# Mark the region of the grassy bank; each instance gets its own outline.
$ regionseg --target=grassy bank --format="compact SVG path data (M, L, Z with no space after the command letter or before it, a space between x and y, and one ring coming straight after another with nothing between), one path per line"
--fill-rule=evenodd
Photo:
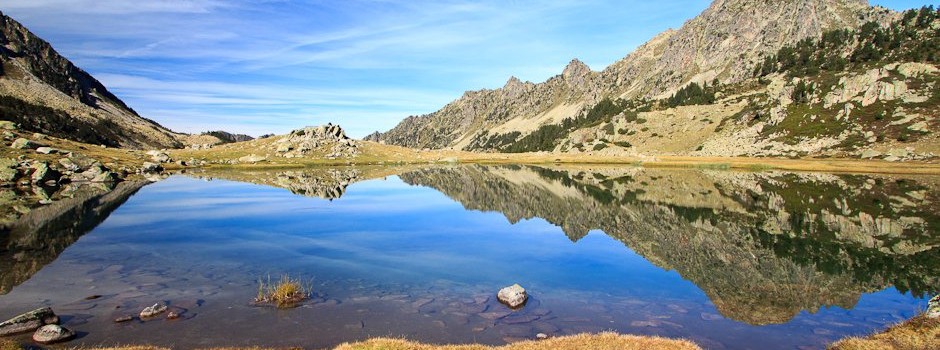
M296 168L315 166L376 165L447 163L510 164L573 164L715 169L731 169L751 171L777 170L855 173L912 174L940 175L940 161L891 162L876 160L817 158L790 159L784 158L712 157L658 156L615 156L588 154L538 153L482 153L448 150L419 150L364 141L360 141L360 153L357 157L329 159L318 153L302 158L287 158L275 156L270 150L272 140L261 140L221 145L205 150L180 149L166 151L175 160L198 160L207 162L202 168L267 169ZM146 161L152 161L144 151L100 147L47 136L41 143L68 152L76 152L98 160L113 169L128 168L137 168ZM1 148L0 157L9 158L25 157L55 163L62 155L41 155L32 150ZM237 163L238 158L253 154L268 157L264 161L253 163ZM194 167L174 163L162 164L168 171ZM29 134L17 133L19 137L31 138Z
M647 350L702 350L697 345L689 341L654 337L627 335L622 335L607 332L593 335L585 334L553 338L543 340L523 341L501 346L467 345L430 345L399 339L381 338L352 343L345 343L338 346L333 350L530 350L543 349L566 350L584 349L601 350L638 349ZM89 350L170 350L167 348L148 346L129 346L123 347L88 349ZM21 349L16 344L0 340L0 350L17 350ZM213 348L210 350L266 350L275 348Z
M929 319L923 315L919 315L905 322L892 326L882 332L865 337L852 337L844 339L832 345L829 349L836 350L910 350L933 349L940 349L940 319Z

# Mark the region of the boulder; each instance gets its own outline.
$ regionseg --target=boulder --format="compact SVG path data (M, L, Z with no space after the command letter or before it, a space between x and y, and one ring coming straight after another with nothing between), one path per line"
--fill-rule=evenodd
M37 342L43 344L51 344L70 340L76 336L75 332L66 328L53 324L40 327L33 335L32 339Z
M141 168L141 172L146 173L152 173L159 172L163 170L162 166L158 164L148 162L144 162Z
M19 315L0 324L0 336L6 336L21 333L33 331L45 325L54 324L59 323L59 317L48 307L44 307Z
M18 149L35 149L43 146L43 145L33 141L28 140L24 138L18 138L11 144L11 148Z
M268 157L251 154L246 156L245 156L238 159L239 162L244 163L255 163L263 161L267 159L267 158Z
M18 163L16 160L7 158L0 158L0 182L13 182L19 174L19 170L17 169Z
M909 126L908 129L912 131L919 132L929 132L929 130L928 123L924 121L920 121Z
M167 311L167 306L156 302L153 306L147 307L142 310L139 315L141 319L154 317L166 311Z
M940 318L940 295L932 297L928 303L928 307L926 313L925 312L926 317L933 319Z
M61 165L63 169L74 172L81 170L81 167L69 158L63 158L58 161L60 165Z
M0 121L0 129L4 130L8 130L12 131L17 129L17 124L11 121L7 121L3 120L5 121Z
M60 152L56 149L49 147L38 147L37 149L36 147L36 152L42 154L51 154L58 153Z
M499 301L514 309L519 308L524 305L528 297L525 289L518 284L514 284L514 285L504 288L499 291L497 296Z
M900 158L904 158L910 155L910 154L909 150L905 149L897 148L893 148L895 149L890 149L886 154L890 156L892 156Z
M165 153L159 153L155 155L152 155L151 159L155 162L160 163L167 163L172 161L171 157Z
M878 157L882 155L881 152L869 149L869 150L862 151L861 158L866 159L870 159Z
M34 170L31 176L33 183L44 183L50 181L57 181L61 176L61 174L55 170L50 168L45 162L36 162L30 168Z

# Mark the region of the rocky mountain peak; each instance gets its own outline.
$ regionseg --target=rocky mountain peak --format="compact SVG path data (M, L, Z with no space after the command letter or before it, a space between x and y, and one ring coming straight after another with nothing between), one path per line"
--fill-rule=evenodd
M504 86L505 87L502 88L507 90L519 87L523 85L523 82L516 77L515 76L511 76Z
M563 71L562 75L566 81L572 82L576 81L581 80L592 72L589 66L579 60L575 58L570 61Z

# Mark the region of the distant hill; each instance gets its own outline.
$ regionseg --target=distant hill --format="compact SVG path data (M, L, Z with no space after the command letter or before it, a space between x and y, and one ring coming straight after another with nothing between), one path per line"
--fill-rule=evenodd
M218 138L224 143L231 143L249 141L254 140L254 138L248 135L242 134L234 134L224 131L219 130L217 131L208 131L201 134L206 135L214 136Z
M0 13L0 90L0 120L9 120L19 123L22 129L87 143L128 148L173 148L181 146L178 135L151 120L142 117L107 89L102 83L58 53L49 43L38 37L12 18Z
M479 151L514 152L545 151L622 155L653 154L742 156L859 156L913 159L940 154L940 143L936 136L937 95L938 15L932 7L901 14L857 0L716 0L701 14L685 23L680 29L666 31L598 73L578 60L572 60L562 73L542 83L523 82L513 77L500 89L471 91L432 114L408 117L390 131L368 135L367 140L418 148L448 148Z

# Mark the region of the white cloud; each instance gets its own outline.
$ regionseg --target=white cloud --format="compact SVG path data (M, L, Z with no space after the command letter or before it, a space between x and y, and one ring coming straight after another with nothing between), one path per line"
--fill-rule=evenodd
M559 72L571 58L578 57L598 69L627 54L627 50L668 26L661 17L694 12L707 5L707 0L666 0L659 2L598 0L590 1L476 1L413 2L407 1L231 1L209 0L171 1L9 0L0 3L0 8L52 43L57 50L100 79L122 99L141 113L172 128L190 132L225 127L228 131L250 133L264 129L287 130L309 124L309 119L337 121L357 136L391 127L405 116L432 112L468 90L500 87L511 75L538 83ZM633 31L648 31L638 38L629 38ZM668 24L681 24L685 16Z

